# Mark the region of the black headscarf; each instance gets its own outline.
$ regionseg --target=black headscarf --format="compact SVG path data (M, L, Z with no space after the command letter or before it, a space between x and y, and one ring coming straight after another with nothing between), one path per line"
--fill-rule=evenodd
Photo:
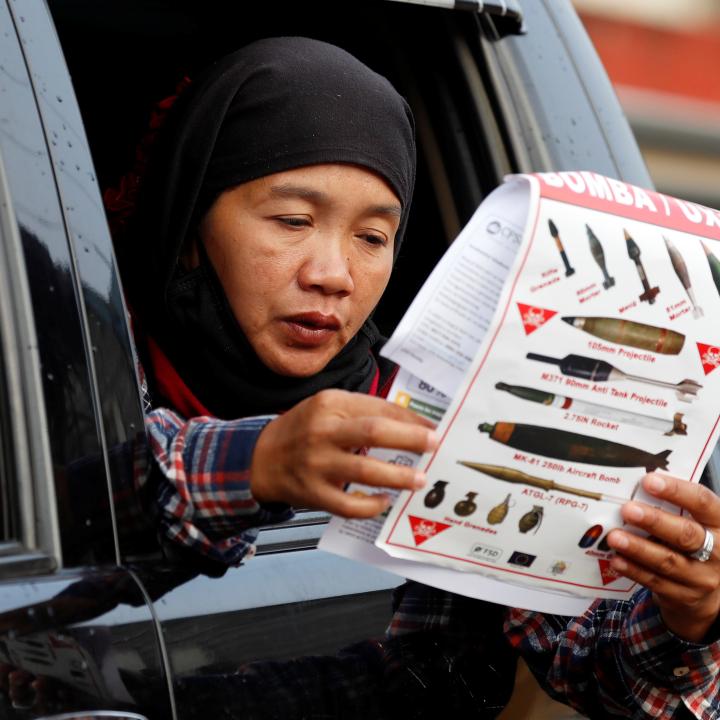
M396 256L406 226L415 177L414 126L409 106L387 81L344 50L320 41L297 37L258 40L221 60L179 97L154 147L140 191L137 213L118 249L125 286L139 326L157 342L195 396L218 417L234 417L282 411L323 388L335 387L367 392L376 374L378 358L372 351L382 340L371 320L322 371L308 378L290 378L273 373L261 363L239 327L214 270L201 246L199 267L184 273L177 263L187 240L192 237L202 216L222 191L244 182L302 166L321 163L349 163L369 168L385 179L401 201L402 215L395 243Z

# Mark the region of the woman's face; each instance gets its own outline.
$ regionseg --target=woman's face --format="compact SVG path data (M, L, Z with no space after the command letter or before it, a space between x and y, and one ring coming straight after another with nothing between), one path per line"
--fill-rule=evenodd
M304 167L263 177L238 186L222 193L201 221L199 234L241 328L261 361L274 372L289 376L309 376L322 370L357 332L379 300L390 278L394 241L402 210L398 199L387 183L373 172L354 165L327 164Z

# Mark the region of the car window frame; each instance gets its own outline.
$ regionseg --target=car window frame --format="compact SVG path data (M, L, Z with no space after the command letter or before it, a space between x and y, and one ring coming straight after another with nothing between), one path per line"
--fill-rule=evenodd
M0 380L4 385L9 436L11 447L5 449L13 477L6 480L18 490L13 497L2 498L12 503L17 537L0 542L0 578L52 570L62 564L59 526L51 464L47 422L42 387L38 346L21 238L15 217L4 163L0 153L0 351L3 357L3 376Z

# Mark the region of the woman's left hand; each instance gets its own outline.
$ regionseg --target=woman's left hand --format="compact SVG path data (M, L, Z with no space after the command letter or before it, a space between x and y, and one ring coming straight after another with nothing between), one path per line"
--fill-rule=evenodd
M701 642L720 612L720 497L703 485L692 483L670 476L654 473L645 476L642 482L645 490L659 500L667 501L685 510L684 515L676 515L644 503L635 501L627 502L622 509L622 516L626 523L647 532L650 537L643 537L615 528L608 536L608 543L617 553L610 564L618 572L652 590L666 626L677 635L691 641ZM689 555L703 547L706 529L714 535L715 547L709 560L702 562Z

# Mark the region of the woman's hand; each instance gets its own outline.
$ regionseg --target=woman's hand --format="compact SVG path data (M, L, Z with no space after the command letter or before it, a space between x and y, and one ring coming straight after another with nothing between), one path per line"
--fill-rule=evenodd
M625 504L622 509L622 517L627 523L648 532L650 537L646 538L615 528L608 536L608 543L617 553L612 562L612 567L621 574L638 582L652 591L666 625L677 635L691 641L702 641L720 611L720 498L707 487L656 473L645 476L643 486L646 491L660 500L669 501L686 511L683 515L675 515L643 503L634 501ZM689 556L703 546L706 528L715 535L715 549L708 561L702 562Z
M376 493L363 497L351 495L342 490L347 483L360 483L378 488L419 489L425 485L424 474L413 468L389 463L355 452L358 448L383 447L420 454L435 448L437 442L432 423L409 410L380 398L339 390L326 390L306 399L267 425L260 435L253 454L251 469L251 487L254 498L261 502L284 502L294 506L322 509L341 516L362 518L375 516L387 508L390 499L383 493Z

